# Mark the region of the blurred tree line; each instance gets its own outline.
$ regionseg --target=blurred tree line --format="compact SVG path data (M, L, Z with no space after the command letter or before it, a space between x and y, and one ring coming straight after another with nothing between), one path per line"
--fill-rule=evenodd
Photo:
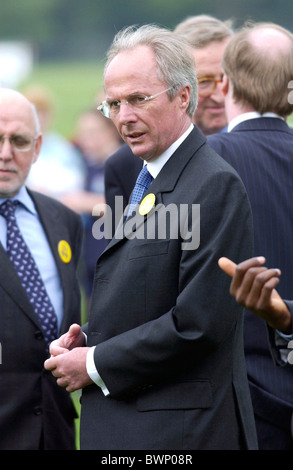
M39 60L74 58L96 59L103 57L116 31L127 25L135 24L154 23L171 28L188 16L202 14L210 14L223 20L232 18L236 27L240 26L248 19L259 21L273 21L291 30L293 26L293 0L179 0L144 0L143 2L135 0L1 0L0 17L0 40L25 40L33 45Z

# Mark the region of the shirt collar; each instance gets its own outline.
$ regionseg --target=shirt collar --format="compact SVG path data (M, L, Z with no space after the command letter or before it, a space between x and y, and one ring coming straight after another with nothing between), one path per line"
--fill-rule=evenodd
M255 111L251 112L249 112L241 114L233 119L231 121L228 126L227 132L229 132L235 127L239 124L245 121L262 117L266 117L277 118L284 120L285 119L276 114L271 112L266 112L268 113L261 114Z
M25 186L22 186L19 191L15 196L10 199L12 200L16 200L20 202L27 210L34 214L37 214L34 204L30 196L29 195L27 190ZM0 198L0 206L4 201L8 199L6 198Z
M191 132L193 130L194 126L192 123L189 128L166 150L155 160L150 162L144 162L145 165L147 163L149 172L154 179L158 175L162 168L172 155Z

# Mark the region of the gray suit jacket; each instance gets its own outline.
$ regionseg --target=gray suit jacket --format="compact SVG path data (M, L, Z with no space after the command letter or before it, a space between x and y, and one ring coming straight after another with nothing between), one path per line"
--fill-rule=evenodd
M217 261L220 256L227 256L239 262L251 254L252 230L250 209L244 187L235 171L207 145L205 137L195 128L162 169L145 194L155 194L155 207L148 214L139 216L131 229L131 221L126 221L124 236L117 239L117 233L97 262L92 303L87 331L89 346L96 345L95 354L96 367L110 392L107 398L95 384L83 389L81 419L81 449L246 449L257 448L253 416L246 374L242 338L242 311L229 294L229 278L218 268ZM193 220L194 233L200 227L200 245L192 250L182 250L182 235L178 223L171 223L172 233L165 236L143 237L143 230L154 216L160 202L167 207L173 203L176 207L187 204L190 217L193 204L200 204L200 220Z
M0 368L0 449L22 450L38 449L41 439L45 449L73 449L75 444L74 433L74 420L76 413L68 393L56 385L56 380L50 372L45 371L43 365L46 358L45 344L37 316L4 249L0 243L0 339L2 350L2 361ZM72 322L80 322L80 291L76 275L76 271L80 250L82 230L79 216L55 200L34 192L30 192L43 225L58 268L64 295L64 315L60 334L65 333ZM57 245L60 240L66 240L72 248L72 260L68 263L64 263L58 254Z

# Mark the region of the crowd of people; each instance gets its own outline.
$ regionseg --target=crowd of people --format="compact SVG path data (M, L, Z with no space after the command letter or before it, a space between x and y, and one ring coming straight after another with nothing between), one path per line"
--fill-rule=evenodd
M287 121L293 110L288 98L288 84L293 78L293 34L275 23L248 23L235 31L231 22L200 14L183 20L172 31L155 25L128 26L116 34L109 49L104 71L104 89L96 108L84 110L78 118L70 140L50 130L54 109L50 92L36 85L22 92L0 88L0 255L4 268L0 273L2 378L0 385L0 449L75 449L75 410L69 393L81 391L80 449L88 450L293 450L292 344L293 336L293 244L290 234L293 227L292 197L293 193L293 132ZM110 222L111 236L98 239L92 234L95 220ZM82 322L81 293L86 295L86 321Z

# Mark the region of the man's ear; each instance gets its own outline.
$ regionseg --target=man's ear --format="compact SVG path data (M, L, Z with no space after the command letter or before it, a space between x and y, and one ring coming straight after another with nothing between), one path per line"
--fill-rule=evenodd
M39 155L41 149L42 143L42 134L40 133L38 137L36 142L35 143L35 150L34 154L33 163L36 162L37 159Z
M180 91L180 96L179 94L181 101L181 105L185 110L186 111L189 105L190 99L190 87L187 85L183 87L182 88Z
M222 91L225 97L228 94L229 88L230 83L228 78L224 73L222 84Z

